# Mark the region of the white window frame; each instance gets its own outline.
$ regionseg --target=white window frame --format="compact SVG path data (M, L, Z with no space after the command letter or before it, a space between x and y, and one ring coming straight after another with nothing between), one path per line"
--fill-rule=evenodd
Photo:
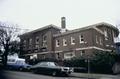
M30 38L29 41L29 47L27 48L31 49L32 45L32 38Z
M98 36L96 34L96 43L98 44L99 43L98 40Z
M103 45L101 36L99 39L100 43L100 45Z
M115 34L113 30L112 31L113 40L115 38Z
M26 44L26 40L24 40L23 43Z
M105 40L108 40L108 34L106 28L104 31Z
M67 46L67 40L65 39L63 39L63 46Z
M69 53L64 53L64 59L70 59L74 57L75 57L75 53L73 52L67 52ZM71 57L71 55L72 55L72 56Z
M43 35L42 40L42 45L43 47L47 47L47 37L46 35ZM43 38L45 38L46 36L46 39Z
M38 46L36 43L35 48L39 49L39 44Z
M80 53L81 57L82 56L85 54L85 50L81 50ZM84 52L83 53L83 51L84 51Z
M60 47L60 41L58 40L56 40L56 47Z
M80 35L79 37L80 43L84 43L84 39L83 35ZM83 38L83 42L82 40Z
M71 37L71 45L75 45L75 41L74 43L75 39L76 38Z
M32 38L30 38L29 41L29 45L32 45Z
M37 35L36 40L36 44L39 44L39 37ZM38 38L38 42L37 40Z
M23 42L23 47L27 47L26 46L27 41L25 39Z
M36 58L37 60L37 54L35 54L34 53L33 58Z

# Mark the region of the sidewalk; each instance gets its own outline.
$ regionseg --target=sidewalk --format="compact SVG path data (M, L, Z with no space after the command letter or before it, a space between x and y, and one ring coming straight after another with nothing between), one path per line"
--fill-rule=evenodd
M120 76L118 75L112 75L100 74L95 74L91 73L93 74L83 73L72 73L71 76L81 78L96 79L120 79Z

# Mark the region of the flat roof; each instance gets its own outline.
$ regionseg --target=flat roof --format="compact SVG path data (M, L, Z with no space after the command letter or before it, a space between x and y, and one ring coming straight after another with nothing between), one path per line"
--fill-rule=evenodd
M110 24L103 22L99 23L98 23L91 25L80 28L72 30L69 30L69 31L58 34L55 34L54 37L65 35L72 33L73 33L85 30L95 27L101 26L102 25L106 25L104 26L112 28L117 31L117 36L119 33L118 27L117 29L115 26L114 26Z
M42 31L46 29L53 28L60 30L62 29L58 27L55 25L51 24L46 26L45 26L41 28L28 32L25 33L19 36L25 36L23 35L31 34L37 32Z

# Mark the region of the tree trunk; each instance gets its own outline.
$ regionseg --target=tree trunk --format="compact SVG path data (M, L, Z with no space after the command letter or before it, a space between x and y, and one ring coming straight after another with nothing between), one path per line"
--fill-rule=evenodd
M3 64L5 68L7 65L7 58L9 50L9 48L8 44L6 44L5 49L5 51L3 55Z

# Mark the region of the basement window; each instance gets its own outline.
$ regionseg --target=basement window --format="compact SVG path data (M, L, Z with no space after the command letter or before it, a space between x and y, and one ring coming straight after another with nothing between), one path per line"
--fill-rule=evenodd
M81 50L80 53L81 57L82 56L85 54L85 50Z

